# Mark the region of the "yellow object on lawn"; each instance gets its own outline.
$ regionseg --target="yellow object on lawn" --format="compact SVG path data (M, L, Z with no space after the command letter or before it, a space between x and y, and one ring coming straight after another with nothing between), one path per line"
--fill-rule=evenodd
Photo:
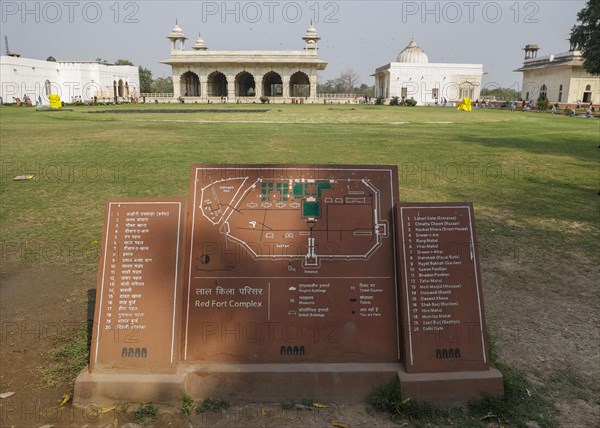
M51 94L49 95L50 107L55 109L62 108L62 102L61 104L60 96L57 94Z
M468 111L472 111L471 100L470 98L463 98L460 104L458 105L457 110Z

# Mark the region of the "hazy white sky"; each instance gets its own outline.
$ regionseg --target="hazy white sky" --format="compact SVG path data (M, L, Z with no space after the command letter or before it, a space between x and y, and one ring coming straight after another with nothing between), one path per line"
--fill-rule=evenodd
M354 68L361 76L361 81L370 85L375 83L371 75L377 67L393 61L414 35L432 62L482 63L485 71L484 86L493 83L520 89L521 74L511 71L521 66L524 55L522 48L530 42L541 46L540 56L567 51L569 31L576 21L576 14L585 4L584 0L552 1L496 1L476 0L454 1L299 1L276 0L227 2L219 1L52 1L30 2L1 0L1 36L8 36L11 50L29 58L44 59L51 55L58 60L93 60L98 57L113 61L119 58L125 58L152 70L155 77L170 75L170 68L158 62L169 58L169 43L166 37L177 19L188 39L186 46L189 50L200 32L209 48L218 50L291 50L304 48L302 38L311 19L321 37L319 56L330 63L318 77L321 82L336 77L345 68Z

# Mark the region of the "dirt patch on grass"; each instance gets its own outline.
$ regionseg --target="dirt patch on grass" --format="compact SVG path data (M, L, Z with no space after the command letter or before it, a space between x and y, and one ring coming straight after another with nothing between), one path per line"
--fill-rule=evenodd
M62 410L58 405L65 394L70 394L71 388L68 381L64 381L60 368L52 375L45 370L51 363L50 352L58 346L61 339L66 340L86 321L88 309L87 298L87 290L93 278L78 278L59 267L43 267L32 269L25 266L4 266L0 273L0 324L1 328L0 347L0 392L15 392L12 396L1 401L2 410L0 426L34 426L43 425L43 421L55 419L56 412Z
M559 420L560 426L581 427L595 426L600 420L600 384L599 380L600 356L600 301L595 283L600 274L595 255L578 256L576 261L563 258L549 247L545 250L526 240L519 241L519 248L515 251L513 238L497 238L494 244L510 250L503 254L490 254L482 263L488 327L497 342L501 359L510 365L525 372L533 383L544 388L560 410Z

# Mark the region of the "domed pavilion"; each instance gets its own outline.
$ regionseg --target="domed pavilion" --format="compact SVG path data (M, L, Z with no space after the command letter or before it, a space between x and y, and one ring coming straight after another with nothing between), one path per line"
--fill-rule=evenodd
M429 105L442 102L444 98L448 103L457 102L463 98L479 99L483 70L483 64L430 63L428 56L413 37L407 46L398 54L396 61L377 68L374 74L375 80L375 96L388 100L393 97L397 97L406 99L413 98L417 101L418 105Z

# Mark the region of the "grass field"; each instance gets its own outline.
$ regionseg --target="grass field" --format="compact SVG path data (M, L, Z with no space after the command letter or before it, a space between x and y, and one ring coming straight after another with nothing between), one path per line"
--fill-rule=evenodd
M2 262L4 266L23 264L34 267L57 264L86 279L96 271L103 220L104 201L111 197L187 196L189 168L192 163L398 164L401 201L472 201L475 207L490 331L496 336L501 357L548 386L553 379L551 399L569 402L562 415L580 410L575 400L587 402L582 421L598 416L598 288L600 253L600 170L599 166L600 120L539 113L479 110L467 114L450 108L343 105L210 105L221 109L266 108L266 113L220 113L208 112L206 105L143 105L134 108L147 110L191 108L197 113L89 113L104 110L124 110L131 107L75 107L73 111L47 112L15 107L0 108ZM15 183L14 176L33 173L33 180ZM564 330L571 332L570 350L565 348ZM579 388L561 380L574 375ZM80 286L81 295L94 283ZM573 369L566 374L560 371L566 365Z
M401 201L474 201L481 237L494 226L503 231L518 228L520 234L573 260L590 257L597 250L599 197L598 142L600 138L600 121L532 113L481 110L470 113L438 108L397 108L382 106L302 106L278 105L263 113L129 114L110 113L90 114L91 107L53 113L10 107L1 109L2 201L1 219L4 243L35 242L50 249L57 242L67 242L77 247L98 239L101 234L103 204L106 198L121 196L186 196L190 163L331 163L396 164L399 168ZM25 183L12 182L15 175L34 173L34 179ZM200 110L208 106L192 106Z

